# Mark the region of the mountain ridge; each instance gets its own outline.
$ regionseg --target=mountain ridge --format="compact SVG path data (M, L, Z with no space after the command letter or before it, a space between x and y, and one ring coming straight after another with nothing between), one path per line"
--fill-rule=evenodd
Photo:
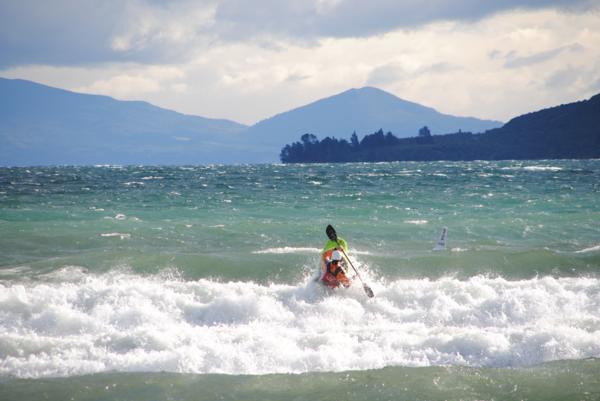
M574 159L600 158L600 93L589 99L543 109L515 117L502 127L491 129L482 133L460 132L442 135L433 135L427 130L420 131L418 136L407 138L398 138L391 133L385 134L380 130L372 134L364 136L360 142L355 136L350 141L327 137L321 140L311 135L303 135L300 140L283 147L280 156L282 162L287 163L412 161L455 160L467 161L472 160Z
M381 128L395 132L404 138L416 134L422 126L427 125L433 133L446 133L460 130L482 132L502 125L500 121L482 120L472 117L460 117L443 114L432 108L408 101L380 89L368 86L360 88L353 88L342 92L275 115L251 126L248 130L252 138L266 145L275 144L272 139L276 139L280 147L287 142L281 143L282 138L290 142L306 132L319 136L348 136L354 131L361 136Z
M444 125L439 121L450 121L464 130L469 129L468 123L483 123L483 127L500 126L499 122L445 115L432 108L408 101L374 87L353 88L280 113L249 126L225 119L214 119L181 113L156 106L144 101L118 100L108 96L78 93L25 80L0 78L0 165L105 164L160 164L265 163L277 162L281 146L307 132L319 135L349 135L355 131L362 135L373 131L381 127L410 135L423 125L428 125L433 132L444 132ZM405 127L401 132L393 127Z
M232 120L217 118L210 118L192 114L178 112L170 109L164 108L142 100L121 100L105 95L83 93L60 88L22 79L8 79L0 77L0 80L3 84L3 89L6 89L6 84L17 83L21 85L21 87L17 89L22 90L24 86L35 90L41 88L59 93L66 96L77 96L86 97L90 99L95 99L103 101L112 101L120 103L124 105L133 105L153 108L165 112L198 119L210 121L214 121L230 123L246 128L250 126ZM26 100L31 101L31 97ZM22 92L18 93L17 95L22 94Z
M221 146L222 136L236 136L248 127L236 122L182 114L141 101L120 101L107 96L83 94L22 80L0 79L0 164L7 165L92 164L143 164L166 163L171 164L175 161L172 155L179 154L183 163L235 161L213 157L213 153Z

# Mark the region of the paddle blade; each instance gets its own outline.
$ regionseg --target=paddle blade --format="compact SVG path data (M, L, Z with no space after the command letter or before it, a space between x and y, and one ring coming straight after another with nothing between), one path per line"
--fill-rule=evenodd
M374 294L372 290L367 284L363 284L363 288L366 294L369 298L373 298L374 296Z
M337 234L334 228L330 225L329 224L326 228L326 233L328 238L333 241L337 241Z

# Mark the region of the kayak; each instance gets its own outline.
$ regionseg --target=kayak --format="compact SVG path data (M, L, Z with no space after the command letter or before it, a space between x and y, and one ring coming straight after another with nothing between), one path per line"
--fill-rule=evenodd
M331 274L330 273L326 273L320 279L321 283L327 287L335 289L341 286L345 288L347 288L351 286L352 282L349 278L345 283L343 283L337 279Z

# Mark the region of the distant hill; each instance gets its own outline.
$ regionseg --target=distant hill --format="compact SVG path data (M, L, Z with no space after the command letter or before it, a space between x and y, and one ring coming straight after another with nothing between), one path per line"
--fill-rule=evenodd
M443 135L432 135L428 130L422 130L419 136L410 138L399 138L391 133L384 134L382 130L366 136L359 141L355 136L354 141L340 140L328 137L321 140L311 135L302 136L301 141L285 146L281 153L281 161L286 162L332 162L413 160L417 161L448 160L553 159L600 158L600 93L587 100L558 106L527 114L514 118L502 127L489 130L481 134L465 132Z
M486 158L501 159L579 158L600 158L600 93L587 100L557 106L526 114L512 119L501 128L490 130L483 134L479 140L492 148L485 151Z
M247 127L231 121L211 119L181 114L143 102L131 101L119 101L109 97L74 93L23 80L12 80L0 78L0 165L97 164L183 164L236 162L247 150L235 148L236 140Z
M232 121L212 119L182 114L157 107L145 102L116 100L110 97L76 93L22 80L0 79L0 166L71 164L159 164L268 163L277 161L281 147L308 132L321 136L347 137L354 131L361 135L383 128L401 136L414 135L420 127L427 124L433 133L444 133L463 129L477 132L500 126L499 122L444 115L430 108L400 99L386 92L373 88L352 89L275 116L249 127Z
M469 117L458 117L440 113L431 108L401 99L389 93L373 87L365 87L360 89L352 89L341 93L277 115L251 126L247 131L247 139L269 150L269 155L277 155L281 147L296 140L305 133L310 133L319 137L349 137L354 131L361 136L382 129L394 132L397 137L415 136L420 128L427 125L433 134L443 134L460 130L465 131L480 132L501 126L502 122L485 120Z

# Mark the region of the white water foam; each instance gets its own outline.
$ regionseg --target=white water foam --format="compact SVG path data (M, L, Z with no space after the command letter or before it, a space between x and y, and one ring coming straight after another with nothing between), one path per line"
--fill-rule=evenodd
M596 245L596 246L591 247L580 250L575 252L576 253L585 253L596 252L600 251L600 245Z
M428 224L428 221L423 219L419 220L407 220L403 222L407 224L421 225Z
M304 247L289 247L285 246L287 247L269 248L265 249L251 252L254 254L281 254L310 253L318 253L322 250L318 248Z
M377 295L370 300L366 297L360 285L337 291L328 290L309 280L296 286L271 284L267 286L248 282L183 281L172 277L146 277L114 272L94 276L75 270L71 280L62 271L58 281L0 284L0 374L21 377L69 376L108 371L163 371L201 373L258 374L291 372L361 370L393 366L463 365L501 367L530 365L552 360L600 357L600 278L540 278L511 282L501 278L476 277L463 281L452 278L395 281L387 284L364 277Z
M509 167L502 167L501 170L523 170L533 172L541 172L550 171L555 172L564 170L563 169L563 168L556 166L513 166Z
M116 233L104 233L100 234L102 238L103 237L118 237L122 240L131 238L131 234L127 233L118 233L114 232Z
M523 169L529 171L551 171L555 172L564 170L560 167L554 166L524 166Z
M310 253L319 254L322 250L321 248L305 247L290 247L286 246L286 247L269 248L261 250L253 251L252 254L297 254ZM371 255L371 252L367 251L356 250L352 250L352 255Z

